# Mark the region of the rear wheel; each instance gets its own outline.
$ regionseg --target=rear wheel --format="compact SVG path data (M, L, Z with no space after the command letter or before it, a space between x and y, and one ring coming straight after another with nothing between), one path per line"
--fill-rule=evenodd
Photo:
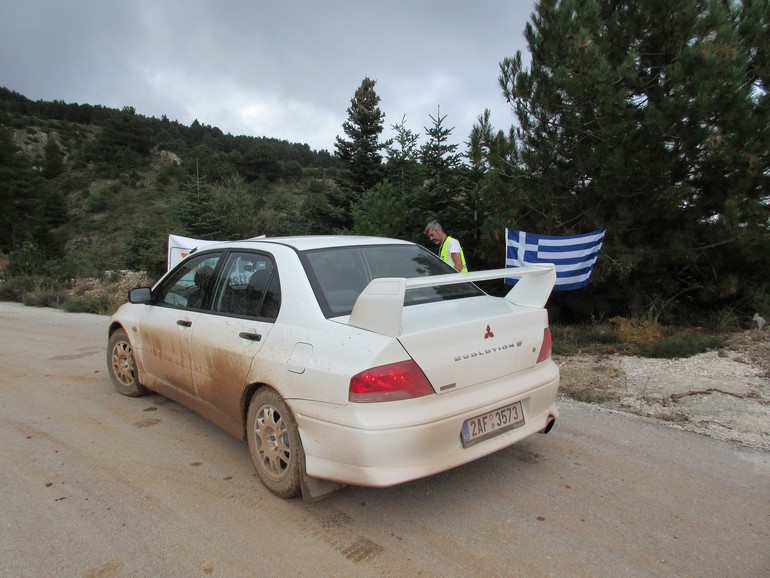
M267 488L276 495L283 498L293 498L301 493L301 477L304 460L302 447L297 428L292 415L284 400L274 390L263 388L256 393L250 402L247 420L247 439L253 463L260 478Z
M118 329L110 336L107 354L107 360L110 376L115 387L121 394L132 397L137 397L147 393L147 389L139 383L132 346L124 330Z

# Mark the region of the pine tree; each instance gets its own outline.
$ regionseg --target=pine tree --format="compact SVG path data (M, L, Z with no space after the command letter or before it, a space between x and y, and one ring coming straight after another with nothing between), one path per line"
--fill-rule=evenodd
M178 208L178 217L183 227L183 234L197 238L211 240L225 240L226 228L223 216L217 211L213 190L206 180L205 176L201 176L196 169L196 174L183 187L184 197Z
M59 147L52 135L49 133L47 136L47 140L44 149L44 157L43 176L49 179L55 178L61 174L63 170L63 156Z
M403 116L400 123L390 126L396 135L386 148L387 154L386 172L390 181L402 197L413 191L420 185L422 178L422 169L419 162L419 142L420 134L414 132L406 127L406 117Z
M409 208L404 200L388 180L384 180L366 193L358 204L353 207L354 229L360 235L370 235L394 238L405 238L408 232L406 228Z
M445 188L447 180L451 171L459 166L461 162L461 155L457 152L458 144L448 143L454 128L448 128L443 125L448 115L441 115L439 106L436 116L428 115L432 123L429 127L424 127L428 140L420 149L420 157L427 173L427 178L432 182L432 187L436 189Z
M501 63L500 86L519 123L506 135L493 129L487 115L481 118L471 137L471 157L477 166L488 165L494 174L486 179L487 189L510 226L543 233L564 234L608 228L603 257L592 281L593 304L598 289L607 300L604 307L636 315L670 309L720 307L728 297L736 303L766 291L768 283L744 268L754 260L749 245L770 257L768 238L768 197L770 134L767 87L770 4L766 1L680 0L676 2L645 2L598 0L542 0L525 32L532 57L527 69L519 53Z
M13 130L0 127L0 188L0 204L3 208L0 218L0 251L7 252L12 251L26 241L32 241L32 232L38 224L37 219L45 189L44 181L33 168L27 157L20 152L18 147L13 143Z
M469 231L471 223L468 217L466 204L467 188L460 176L461 156L457 151L459 145L448 142L454 129L445 126L446 115L442 115L438 106L436 116L429 115L432 125L424 127L427 140L420 148L420 156L425 177L422 189L417 196L410 200L410 205L414 207L422 222L421 233L427 221L436 219L440 221L447 231L451 231L454 237L463 235L460 231Z
M332 224L335 228L344 230L352 227L352 207L360 199L364 192L369 190L382 179L382 152L391 143L379 141L379 137L383 130L384 114L379 107L380 98L375 91L376 82L366 77L355 93L347 112L348 118L342 125L344 132L348 136L347 140L337 136L335 143L336 153L345 165L342 176L339 180L339 194L329 196L329 203L339 210L340 221Z
M258 203L253 193L249 191L245 179L240 174L236 173L224 178L211 186L212 204L213 209L221 219L222 239L244 239L253 237L263 232L259 230L259 225L257 221Z

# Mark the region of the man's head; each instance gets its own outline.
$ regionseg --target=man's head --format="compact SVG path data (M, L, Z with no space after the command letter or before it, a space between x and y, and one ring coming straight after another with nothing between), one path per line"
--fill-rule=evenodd
M436 221L432 221L425 227L425 232L431 241L435 244L439 244L443 243L444 239L446 238L446 234L443 229L441 225Z

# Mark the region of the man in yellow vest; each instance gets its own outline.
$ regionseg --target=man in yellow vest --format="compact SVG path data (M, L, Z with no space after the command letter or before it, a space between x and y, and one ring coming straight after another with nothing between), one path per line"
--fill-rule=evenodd
M440 224L436 221L432 221L425 227L425 232L431 241L435 244L440 246L439 251L439 257L453 267L458 272L468 272L464 254L459 241L446 234Z

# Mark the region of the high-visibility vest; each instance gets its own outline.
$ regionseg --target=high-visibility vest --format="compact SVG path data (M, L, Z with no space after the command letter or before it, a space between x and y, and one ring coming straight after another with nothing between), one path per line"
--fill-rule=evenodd
M454 238L447 236L441 246L439 254L440 258L449 264L454 268L454 262L451 256L448 251L449 241ZM467 266L463 251L461 246L458 241L458 246L460 246L460 251L461 261L463 266L461 272L468 272Z

